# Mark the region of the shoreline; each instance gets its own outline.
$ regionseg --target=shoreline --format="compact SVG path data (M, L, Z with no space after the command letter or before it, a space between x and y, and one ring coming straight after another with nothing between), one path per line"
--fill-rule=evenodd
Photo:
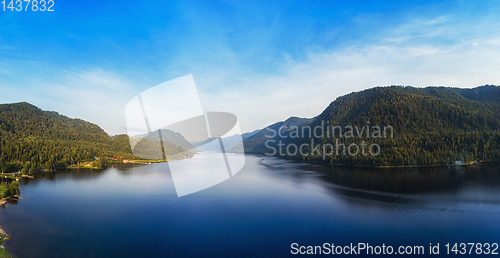
M4 227L0 224L0 242L1 240L0 249L0 255L2 255L2 257L12 257L14 256L13 253L8 250L5 246L5 241L9 240L12 238L11 237L6 231ZM7 199L11 199L9 198L11 197L1 198L0 203L1 205L5 205L7 203ZM17 197L20 198L25 199L19 196Z
M11 239L11 236L7 233L5 229L1 223L0 224L0 242L1 240L0 248L0 255L5 255L2 257L13 257L13 253L8 250L7 249L4 244L5 242L6 241ZM3 198L0 199L0 205L2 206L7 204L9 199L10 200L26 199L18 195L12 195L14 196L10 196ZM1 250L2 248L4 251Z
M2 255L2 257L12 257L14 256L13 253L8 250L5 246L5 241L10 240L11 238L11 237L5 230L1 224L0 225L0 242L1 240L0 249L0 255Z
M442 164L430 165L408 166L391 166L387 167L365 166L360 165L342 164L327 164L333 166L344 166L359 167L382 168L401 168L424 167L431 167L448 166L452 166L456 167L461 166L473 166L476 164L465 163L467 164ZM10 237L0 223L0 237L5 240L1 245L0 243L0 248L4 249L10 257L14 255L6 249L4 245L6 238L10 239ZM316 162L317 163L311 162L303 162L296 160L291 159L287 159L277 156L256 155L253 153L247 153L246 155L250 155L255 156L259 158L270 157L274 157L279 158L285 160L290 160L294 162L298 162L306 164L316 164L327 165L326 163ZM1 206L2 205L7 203L7 199L12 199L10 197L0 199ZM18 195L16 195L13 197L25 199ZM487 162L495 162L493 161L484 161ZM1 252L0 255L1 258Z
M270 156L259 153L253 153L249 152L243 154L248 155L253 155L263 157L273 157L285 160L288 160L301 163L310 164L324 165L335 166L345 166L365 168L384 168L388 169L397 168L415 168L436 167L440 167L445 166L449 167L476 166L481 166L486 163L497 162L500 161L488 160L482 160L474 162L458 164L442 164L420 165L409 165L387 166L378 166L368 165L346 164L333 164L328 162L314 161L308 161L295 159L291 158L287 158L282 156Z

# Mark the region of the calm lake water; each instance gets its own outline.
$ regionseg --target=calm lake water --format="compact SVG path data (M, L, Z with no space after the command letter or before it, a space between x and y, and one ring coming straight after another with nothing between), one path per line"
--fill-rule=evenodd
M140 165L123 165L103 171L77 170L48 174L40 178L23 181L20 185L22 199L15 205L9 204L0 211L0 222L13 238L4 245L18 257L170 257L188 256L239 257L291 256L291 244L308 245L367 243L371 245L411 246L420 245L425 247L425 254L429 253L429 244L440 244L440 254L446 253L445 243L500 243L500 165L487 165L472 167L448 167L392 169L337 167L302 164L269 157L246 156L245 168L230 179L208 189L178 198L166 164Z

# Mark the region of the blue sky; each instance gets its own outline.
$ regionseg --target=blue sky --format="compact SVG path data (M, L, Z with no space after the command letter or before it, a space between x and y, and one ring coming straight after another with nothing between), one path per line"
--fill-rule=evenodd
M380 85L411 85L421 87L432 85L471 87L487 84L500 84L500 1L361 1L101 1L69 1L55 0L54 12L0 12L0 103L27 101L45 110L51 110L98 124L110 134L126 133L124 107L130 99L142 91L166 81L193 73L205 111L230 111L238 116L243 131L250 131L291 116L314 117L338 96Z

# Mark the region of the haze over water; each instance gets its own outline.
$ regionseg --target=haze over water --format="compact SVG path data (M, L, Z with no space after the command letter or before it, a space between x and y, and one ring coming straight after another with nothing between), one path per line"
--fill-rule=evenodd
M184 197L177 197L166 163L147 165L121 165L100 172L82 169L48 174L43 178L31 179L20 184L22 200L16 205L9 205L0 212L0 222L13 238L4 245L18 257L130 257L201 256L234 257L291 256L291 244L308 245L367 243L371 245L423 245L427 255L429 244L440 244L441 255L446 253L445 243L500 243L498 224L500 220L500 166L495 164L465 167L441 167L390 169L358 168L339 166L308 165L274 158L247 155L244 169L228 180L210 188Z

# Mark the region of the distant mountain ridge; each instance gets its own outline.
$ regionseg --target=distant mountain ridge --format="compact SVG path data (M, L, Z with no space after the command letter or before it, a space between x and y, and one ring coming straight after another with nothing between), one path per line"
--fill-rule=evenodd
M314 121L314 118L312 119L295 117L291 117L283 121L278 122L266 127L258 132L252 136L242 140L245 148L245 152L250 153L261 153L266 151L265 143L268 138L265 136L269 134L269 131L279 132L283 132L291 127L295 126L299 126Z
M195 147L181 135L181 134L168 129L162 129L148 133L134 136L129 139L134 154L141 159L180 159L193 157L193 156L196 151Z
M225 151L229 152L242 153L244 152L243 145L241 139L245 140L245 139L250 137L258 133L260 129L245 133L222 138L222 142L225 147ZM211 138L196 144L195 145L197 149L203 151L220 151L220 144L217 138Z
M195 147L181 135L181 134L168 129L161 129L161 137L164 142L168 142L178 146L186 150L194 149ZM152 141L160 141L160 138L157 130L155 132L138 135L137 135L132 138L145 138Z

